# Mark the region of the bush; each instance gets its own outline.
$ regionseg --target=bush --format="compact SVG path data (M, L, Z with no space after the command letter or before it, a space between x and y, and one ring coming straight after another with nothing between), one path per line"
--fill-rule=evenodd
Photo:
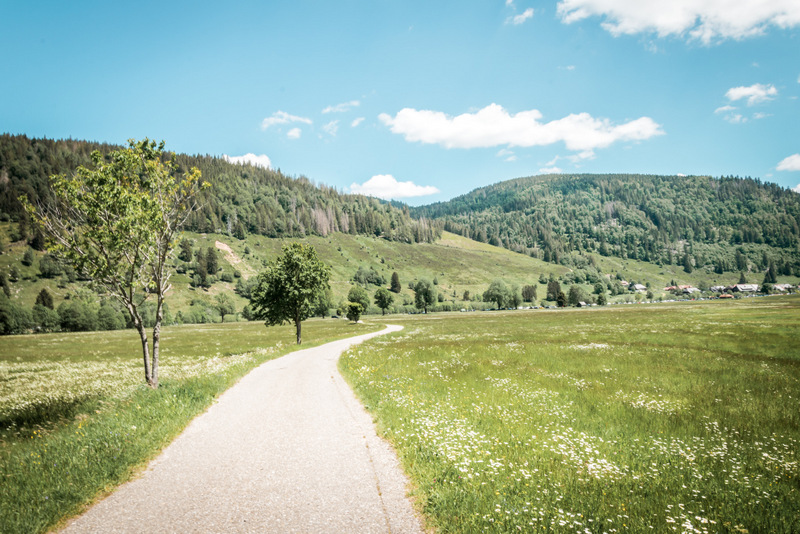
M21 334L26 332L32 327L32 317L29 311L7 297L4 293L0 293L0 335L17 334Z
M345 306L346 317L353 322L357 322L360 318L363 308L360 303L356 302L347 302Z
M62 330L71 332L82 331L92 331L97 329L97 308L94 303L90 303L82 299L78 298L62 302L57 311L60 318L60 323Z
M47 307L38 303L33 307L32 317L34 325L42 332L55 332L60 330L60 315L51 307Z
M48 254L41 258L39 264L39 269L41 277L50 279L62 274L62 268L58 261L53 256Z

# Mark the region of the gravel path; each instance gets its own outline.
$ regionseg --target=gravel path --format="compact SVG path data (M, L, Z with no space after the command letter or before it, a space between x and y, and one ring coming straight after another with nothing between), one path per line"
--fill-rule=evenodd
M179 437L156 458L139 478L124 485L67 525L63 532L229 532L422 533L420 524L405 493L407 483L392 449L376 435L371 419L337 371L338 356L350 346L374 336L400 330L400 326L390 326L385 330L299 351L261 365L224 394L206 413L196 418Z

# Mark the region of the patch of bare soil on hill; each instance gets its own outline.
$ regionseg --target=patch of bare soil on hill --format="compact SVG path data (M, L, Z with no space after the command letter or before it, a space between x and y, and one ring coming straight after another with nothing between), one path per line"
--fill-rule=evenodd
M248 279L249 277L257 274L255 270L251 267L234 252L228 244L216 240L215 247L225 253L225 259L236 269L240 271L244 279Z

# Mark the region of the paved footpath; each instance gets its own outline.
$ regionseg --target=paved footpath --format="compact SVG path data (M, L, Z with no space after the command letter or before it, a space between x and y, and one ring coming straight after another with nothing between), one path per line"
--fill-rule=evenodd
M221 396L206 413L196 418L185 431L156 458L139 478L125 484L65 527L67 533L155 532L422 533L420 523L405 495L407 483L392 449L376 435L371 419L337 371L338 355L357 342L403 328L392 325L385 330L302 350L262 364Z

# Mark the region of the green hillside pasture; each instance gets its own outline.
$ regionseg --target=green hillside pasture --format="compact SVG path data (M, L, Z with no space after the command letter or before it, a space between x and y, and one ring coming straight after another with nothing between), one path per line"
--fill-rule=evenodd
M77 512L96 496L129 478L134 471L178 435L189 421L209 406L216 397L258 364L295 350L293 325L265 329L263 323L233 323L221 325L189 325L164 329L160 365L161 386L155 391L144 384L140 345L134 331L0 337L0 532L42 532L63 518ZM329 319L304 322L305 347L378 329L380 324L356 325Z
M521 285L537 283L540 273L560 275L569 270L564 267L546 263L534 258L444 232L442 238L434 243L408 244L393 242L378 238L336 233L326 237L310 236L300 240L314 246L322 259L332 267L332 290L337 301L346 295L351 285L350 281L359 267L372 267L387 279L387 288L392 272L398 272L404 295L413 301L413 292L408 289L409 282L423 278L439 280L438 291L450 296L455 289L459 302L464 290L469 290L473 295L484 291L493 279L502 278L509 284L515 283ZM228 238L221 238L253 269L260 270L261 262L270 260L280 253L281 244L292 240L269 239L258 236L249 236L246 242ZM251 248L251 254L243 255L245 244Z
M783 533L800 532L800 351L800 297L778 297L726 302L708 302L549 311L480 312L402 319L405 330L349 350L339 365L375 418L383 434L394 444L411 479L420 506L432 526L441 532L760 532Z

